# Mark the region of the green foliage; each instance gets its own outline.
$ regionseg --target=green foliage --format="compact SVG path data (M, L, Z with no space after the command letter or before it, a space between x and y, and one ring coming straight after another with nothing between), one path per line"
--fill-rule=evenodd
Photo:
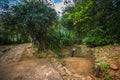
M57 49L55 50L59 49L63 49L61 48L66 45L70 45L74 43L76 40L75 34L72 32L66 29L67 28L59 27L61 28L57 28L51 29L49 34L48 35L48 39L46 43L47 43L48 47L52 49ZM53 43L54 43L54 44L53 45Z
M98 28L94 29L89 32L88 33L84 38L83 37L82 43L88 45L97 46L100 45L98 46L103 45L104 45L112 43L113 43L117 42L111 38L113 37L106 35L106 32L100 27L96 27Z
M21 43L30 42L30 40L29 36L25 35L26 34L21 34L18 29L13 28L13 26L7 26L3 25L3 23L0 19L0 44L12 44Z
M84 36L85 34L89 29L88 25L85 23L88 23L89 20L91 20L91 17L87 16L90 14L87 13L88 11L91 7L93 3L93 1L88 1L85 3L81 4L77 3L75 6L66 8L66 10L64 11L66 11L63 15L61 19L61 23L62 25L70 30L72 30L77 34L75 35L79 37L78 38L79 42L81 42L81 40Z
M46 53L42 52L37 52L39 53L35 53L35 56L39 58L45 58L46 57Z
M23 4L21 4L17 6L13 7L12 11L11 12L7 12L3 18L4 25L7 26L13 26L12 29L12 31L15 27L15 29L19 29L20 33L22 33L26 35L31 37L33 43L38 47L39 51L43 51L41 50L45 49L46 46L45 45L46 39L47 41L47 36L49 28L57 21L57 15L54 9L53 9L49 7L43 3L42 2L30 1L32 2L27 2ZM6 16L11 17L9 18L5 18Z
M87 33L90 34L86 36L86 42L85 40L83 41L87 43L91 42L92 43L88 45L94 45L98 46L99 45L103 45L117 43L119 42L119 36L118 34L120 33L119 29L120 23L118 19L119 19L120 11L120 10L117 9L120 8L116 6L115 8L115 3L110 0L105 1L103 0L97 1L99 0L95 0L95 1L92 8L91 7L90 14L92 18L92 21L94 28ZM101 32L97 30L101 29L102 30ZM102 26L102 28L99 28L99 26ZM91 26L90 23L89 25ZM95 35L96 34L98 35Z
M11 11L8 11L3 14L2 19L0 23L0 34L1 32L0 38L0 42L7 43L16 42L20 43L22 42L26 42L30 41L31 38L32 40L32 41L38 48L41 51L47 48L52 49L57 49L54 51L58 51L66 45L70 45L74 43L81 43L92 46L97 46L109 44L118 43L120 42L120 15L120 4L119 6L120 1L118 0L75 0L75 5L72 7L67 7L64 12L62 17L60 19L60 24L57 26L61 25L64 27L51 27L56 24L58 18L55 10L45 5L44 3L35 1L28 2L25 0L25 4L21 4L17 6L14 6Z
M102 71L107 72L108 72L110 68L109 64L105 63L101 63L101 66L100 64Z
M107 63L101 63L100 66L101 66L102 74L102 79L105 80L109 80L110 78L109 72L110 68L110 65Z
M119 54L114 53L114 54L111 55L111 58L114 59L118 59L119 58Z
M107 73L109 71L110 67L111 66L107 63L105 63L105 62L101 57L97 59L96 62L99 63L102 71Z
M68 19L73 19L74 18L73 26L74 25L76 25L85 21L86 20L87 20L91 17L88 17L88 13L87 12L90 7L91 7L92 3L92 1L91 1L88 3L83 5L77 4L74 8L74 13L69 14Z
M102 58L98 58L96 61L96 62L101 63L105 62L104 61Z
M57 51L55 55L56 58L62 58L63 56L63 54L62 53Z
M110 44L119 43L120 37L120 26L120 19L119 21L120 15L120 5L118 5L120 2L119 0L111 1L113 0L83 0L77 0L74 2L76 2L75 6L72 7L68 7L65 11L61 19L61 21L62 25L70 30L73 30L76 34L78 37L80 43L86 44L92 46L96 46Z
M104 80L110 80L110 76L109 75L105 75L103 79Z
M53 26L54 27L50 28L48 32L49 32L47 35L46 42L45 43L46 49L50 49L53 50L54 54L55 52L55 57L59 58L63 57L63 55L61 51L61 49L65 46L71 45L74 44L74 43L76 40L75 34L67 29L63 27L59 27Z

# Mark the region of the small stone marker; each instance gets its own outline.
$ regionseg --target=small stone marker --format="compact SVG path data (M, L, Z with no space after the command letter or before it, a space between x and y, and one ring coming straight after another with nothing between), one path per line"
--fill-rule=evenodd
M76 49L74 47L72 50L71 57L74 57L75 55L75 53Z

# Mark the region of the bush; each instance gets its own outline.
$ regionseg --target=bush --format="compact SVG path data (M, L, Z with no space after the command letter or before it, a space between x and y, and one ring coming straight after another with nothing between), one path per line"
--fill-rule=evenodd
M106 34L106 32L102 29L102 25L101 27L97 27L97 28L92 30L88 32L86 36L82 39L82 43L90 46L99 46L109 44L117 42L110 36Z
M67 28L59 27L61 28L57 28L51 29L49 34L48 35L47 42L46 42L49 48L58 50L62 48L63 46L64 44L64 46L73 44L76 40L75 34L72 32L66 29Z
M58 28L60 27L54 27L56 26L52 27L53 28L49 29L47 36L46 42L45 43L46 49L50 49L53 50L54 54L55 52L55 57L59 58L63 57L63 55L61 51L61 49L65 46L71 45L74 44L74 43L76 40L75 34L67 29L63 27Z
M103 72L108 72L110 68L109 64L105 63L101 63L101 68Z
M24 34L23 34L16 30L7 29L6 30L4 26L0 26L0 44L4 45L7 44L15 44L24 43L31 42L31 41L30 37Z

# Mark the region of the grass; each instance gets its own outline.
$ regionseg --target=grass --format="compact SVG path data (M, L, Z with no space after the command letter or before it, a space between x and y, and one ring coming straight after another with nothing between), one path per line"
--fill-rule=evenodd
M103 80L110 80L110 76L109 75L105 75L103 78Z
M98 58L96 61L96 62L101 63L105 62L104 61L102 58Z
M111 55L111 58L114 59L118 59L119 57L119 55L115 53Z
M101 63L100 65L103 72L108 72L110 68L110 65L107 63Z

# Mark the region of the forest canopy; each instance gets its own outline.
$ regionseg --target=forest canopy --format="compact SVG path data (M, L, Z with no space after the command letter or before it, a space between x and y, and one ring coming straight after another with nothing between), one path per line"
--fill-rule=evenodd
M70 30L74 30L72 31L76 32L77 36L79 39L79 43L95 46L102 45L117 43L119 43L120 39L120 35L119 37L120 31L120 19L119 21L120 15L120 0L76 0L76 2L75 6L66 8L65 12L62 17L61 21L62 25Z
M67 6L63 12L62 16L58 18L56 11L53 8L49 7L42 2L30 1L32 2L26 2L23 4L21 4L14 6L10 9L5 9L6 11L2 13L0 21L0 44L4 44L19 43L31 42L37 46L40 51L41 51L47 48L54 49L61 49L63 46L75 44L83 44L93 46L97 46L111 44L120 42L120 19L119 21L120 15L120 0L74 0L75 4L72 6Z

